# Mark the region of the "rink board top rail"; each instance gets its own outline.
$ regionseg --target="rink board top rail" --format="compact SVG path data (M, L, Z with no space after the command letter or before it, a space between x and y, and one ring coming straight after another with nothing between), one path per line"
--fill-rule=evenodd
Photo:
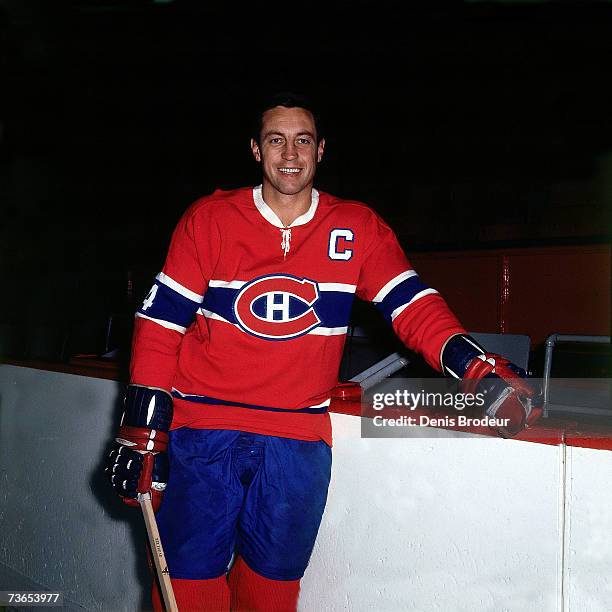
M612 426L582 424L570 418L547 418L511 439L551 445L565 444L570 446L612 451ZM51 363L35 361L13 360L1 360L0 364L31 368L41 370L118 381L125 380L126 376L117 362L100 359L74 359L69 363ZM361 402L333 400L330 408L330 412L362 417ZM495 437L498 435L486 427L472 427L448 427L453 430ZM417 409L412 415L428 414Z

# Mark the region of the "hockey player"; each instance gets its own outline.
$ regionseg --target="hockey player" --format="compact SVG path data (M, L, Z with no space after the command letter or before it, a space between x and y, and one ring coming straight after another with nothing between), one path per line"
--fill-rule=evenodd
M196 201L183 216L174 233L164 267L137 314L125 411L107 469L113 486L126 503L136 505L137 491L151 491L178 605L180 610L296 610L300 581L310 557L326 501L331 463L330 393L335 386L354 295L373 303L408 347L422 354L434 369L459 378L467 377L480 390L486 387L490 412L510 418L512 434L527 424L531 389L523 380L525 373L499 356L488 354L470 338L439 294L418 279L390 228L365 204L340 199L312 188L316 169L326 147L310 105L302 99L288 96L275 98L263 109L250 147L263 172L262 186L218 192ZM159 597L154 590L154 607L161 609Z

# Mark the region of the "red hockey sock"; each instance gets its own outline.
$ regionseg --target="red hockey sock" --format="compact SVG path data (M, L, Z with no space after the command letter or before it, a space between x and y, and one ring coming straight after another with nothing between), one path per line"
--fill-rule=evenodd
M204 580L171 579L172 584L179 612L229 612L230 606L230 594L226 576L224 575L219 578ZM158 612L164 612L164 608L162 595L156 580L154 580L152 591L153 611Z
M229 583L231 592L231 612L295 612L297 608L297 603L300 586L300 580L281 581L268 579L253 571L239 556L230 573Z

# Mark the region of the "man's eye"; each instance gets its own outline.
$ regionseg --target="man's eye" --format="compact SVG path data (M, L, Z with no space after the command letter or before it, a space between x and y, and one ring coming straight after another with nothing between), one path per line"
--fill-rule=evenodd
M282 138L278 137L273 137L275 138L271 138L270 141L271 144L279 144L282 142Z
M309 145L311 142L312 141L308 138L299 138L297 142L302 145Z

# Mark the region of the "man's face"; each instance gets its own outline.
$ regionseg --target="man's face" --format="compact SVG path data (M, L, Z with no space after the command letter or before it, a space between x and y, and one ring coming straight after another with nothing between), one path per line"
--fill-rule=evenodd
M277 191L285 195L294 195L312 187L317 164L322 158L325 143L323 138L317 145L317 137L314 119L310 112L299 107L289 108L278 106L263 113L259 145L255 140L251 139L251 149L256 160L262 163L264 181Z

